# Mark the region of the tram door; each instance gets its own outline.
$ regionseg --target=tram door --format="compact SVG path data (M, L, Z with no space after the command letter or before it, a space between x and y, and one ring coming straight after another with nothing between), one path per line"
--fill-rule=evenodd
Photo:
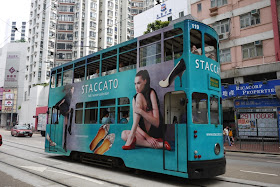
M48 123L50 123L50 124L46 130L46 137L48 141L47 148L50 151L56 152L57 150L57 144L59 137L57 137L58 126L59 120L59 110L53 107L54 108L49 108L49 118ZM55 144L50 143L52 142L55 142Z
M187 102L186 95L184 91L176 91L174 92L170 92L165 94L164 101L164 110L165 112L164 119L166 127L165 136L165 140L171 145L172 149L171 151L165 150L163 155L164 157L164 169L169 170L181 172L187 172L187 126L186 122L187 112L186 114Z

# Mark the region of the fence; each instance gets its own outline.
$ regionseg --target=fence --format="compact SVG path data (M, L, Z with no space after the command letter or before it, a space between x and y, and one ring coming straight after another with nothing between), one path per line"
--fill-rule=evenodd
M225 149L229 151L244 151L260 153L276 153L280 154L280 144L279 139L278 137L274 138L262 137L245 137L247 138L241 137L237 137L234 139L234 143L233 141L232 146L229 146L227 142L224 143Z

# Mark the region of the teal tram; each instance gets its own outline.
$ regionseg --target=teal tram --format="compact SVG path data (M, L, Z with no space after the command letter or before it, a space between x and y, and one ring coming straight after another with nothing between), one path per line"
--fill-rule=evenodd
M69 156L87 161L94 160L98 163L104 163L116 166L122 166L187 178L207 178L224 174L226 164L224 152L222 128L221 88L218 35L211 27L193 20L185 20L164 28L78 59L51 69L51 75L48 108L48 122L46 133L45 152Z

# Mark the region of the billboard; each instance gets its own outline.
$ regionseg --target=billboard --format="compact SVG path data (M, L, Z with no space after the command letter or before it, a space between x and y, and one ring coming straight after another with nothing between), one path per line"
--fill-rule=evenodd
M4 88L3 90L3 94L2 109L2 113L16 113L17 111L17 89L15 88Z
M18 74L20 59L20 52L8 52L7 54L6 61L6 65L4 81L4 87L17 87L18 81Z

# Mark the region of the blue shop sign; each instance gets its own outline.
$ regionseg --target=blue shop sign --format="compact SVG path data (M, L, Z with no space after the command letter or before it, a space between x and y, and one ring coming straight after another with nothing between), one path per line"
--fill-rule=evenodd
M246 83L238 85L232 85L222 86L222 98L225 99L229 98L246 96L263 95L274 95L276 94L275 90L275 86L276 86L280 85L280 80L271 80L264 83L263 81L255 82L251 83L253 84L247 83Z
M271 99L269 98L265 98L261 99L256 99L240 100L242 99L236 100L234 102L234 107L237 108L247 108L264 107L275 107L280 106L280 100L276 98Z

